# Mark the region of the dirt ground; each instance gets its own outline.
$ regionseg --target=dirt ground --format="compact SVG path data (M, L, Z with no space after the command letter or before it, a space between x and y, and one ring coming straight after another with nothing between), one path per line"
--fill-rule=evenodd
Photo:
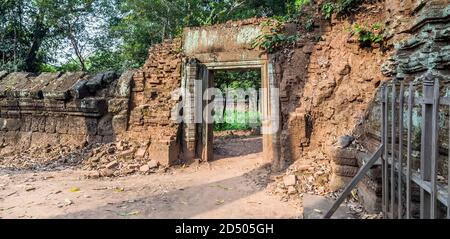
M0 172L0 218L154 218L172 218L176 219L199 218L300 218L302 214L299 204L293 201L283 202L279 197L269 193L265 186L270 182L269 171L266 166L261 165L262 149L261 137L252 137L244 139L230 139L217 141L215 145L216 160L208 164L193 165L171 169L165 173L159 173L146 176L136 175L121 178L103 179L85 179L81 170L68 169L60 171L42 172Z

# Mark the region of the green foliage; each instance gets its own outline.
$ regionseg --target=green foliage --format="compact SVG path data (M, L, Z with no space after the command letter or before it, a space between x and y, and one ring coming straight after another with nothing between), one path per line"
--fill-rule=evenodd
M59 71L58 67L48 64L41 64L39 67L39 72L44 72L55 73Z
M305 30L309 31L310 32L314 31L314 28L315 22L313 18L311 18L307 20L305 24Z
M175 37L180 36L184 27L209 25L226 22L226 21L244 19L253 17L272 16L282 16L286 14L286 1L282 0L173 0L123 0L124 2L119 6L120 14L124 16L112 28L112 34L123 41L122 50L124 59L130 67L137 67L141 65L147 57L149 47L154 44L158 43L167 38L171 39Z
M61 56L56 56L56 52L60 51L73 56L77 58L81 68L85 68L85 58L89 47L88 44L92 37L97 37L98 35L89 33L88 29L92 27L92 18L99 14L98 6L103 2L108 0L60 0L56 1L52 0L3 0L0 6L0 46L1 67L14 65L15 71L27 71L36 72L40 69L49 70L45 65L60 60ZM67 56L70 60L71 56Z
M214 79L216 86L223 91L228 88L235 89L261 89L261 71L247 70L245 71L219 71L215 72Z
M295 0L294 6L295 4L296 9L300 9L307 5L310 5L311 4L311 0Z
M265 51L269 53L273 53L282 47L297 42L299 39L299 35L287 35L284 31L284 23L272 19L262 24L265 26L269 26L270 29L268 33L264 33L257 37L252 43L252 48L256 48L259 47Z
M332 3L329 2L325 3L322 7L322 13L326 20L327 19L331 19L333 12L334 14L335 9L335 5Z
M342 15L345 14L349 13L354 9L364 2L364 0L339 0L336 7L337 13Z
M218 123L214 124L214 131L218 131L239 130L250 130L257 127L261 125L261 119L260 121L261 116L260 112L249 112L233 110L227 110L224 115L222 119L229 119L229 121L227 122L231 122L233 123L222 122L224 123Z
M221 89L224 94L225 106L227 106L226 97L226 89L252 89L259 90L261 87L261 71L257 70L247 70L245 71L219 71L215 72L214 79L217 88ZM216 131L233 130L246 130L251 129L260 125L260 114L257 112L246 112L241 110L237 110L224 108L222 112L216 112L215 116L216 122L214 126ZM233 123L226 123L231 121L232 118Z
M361 47L372 47L374 43L375 44L383 44L384 38L383 32L383 28L381 24L377 23L378 24L375 24L370 27L364 25L364 26L358 24L354 24L352 27L352 34L357 36L359 42Z
M208 25L234 20L259 17L286 16L291 5L301 6L310 1L302 0L31 0L2 0L0 4L0 69L11 71L51 71L56 69L69 70L84 70L93 72L105 70L114 70L121 71L127 68L136 68L142 66L148 55L148 48L164 39L171 39L181 35L184 27ZM282 36L274 38L276 42Z
M337 13L339 15L345 15L350 13L359 7L364 1L365 0L339 0L336 2L326 2L322 7L322 14L326 19L330 19L333 14L333 13Z

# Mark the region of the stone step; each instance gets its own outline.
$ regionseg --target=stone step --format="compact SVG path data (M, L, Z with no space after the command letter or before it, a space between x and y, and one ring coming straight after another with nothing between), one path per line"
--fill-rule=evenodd
M303 214L304 219L322 219L324 216L333 205L334 201L328 198L321 196L306 194L303 197L304 216ZM332 219L356 219L354 215L351 213L350 209L343 205L342 204L332 217Z

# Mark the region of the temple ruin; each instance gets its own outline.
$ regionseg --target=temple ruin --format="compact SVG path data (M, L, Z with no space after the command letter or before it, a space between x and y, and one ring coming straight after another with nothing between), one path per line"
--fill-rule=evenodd
M262 96L263 125L277 130L263 136L263 164L271 164L275 172L292 166L294 171L307 171L313 163L322 162L332 168L322 176L310 171L316 181L324 180L315 188L330 186L336 190L341 188L355 176L360 168L381 142L381 88L388 82L421 83L427 74L440 81L443 95L448 94L450 51L450 8L447 1L394 1L385 5L387 11L374 13L369 17L356 15L356 21L363 19L373 23L388 18L388 42L396 45L395 49L363 49L349 39L348 34L340 31L350 23L335 20L330 24L322 22L292 47L271 54L252 46L252 42L266 30L261 24L266 19L251 19L204 27L185 29L181 39L167 40L150 48L148 59L141 68L118 76L113 71L91 76L83 72L37 74L0 72L0 155L8 155L32 147L46 147L50 145L71 145L83 147L95 143L105 144L123 140L136 142L140 147L133 152L166 166L170 166L199 159L206 162L213 159L213 146L212 125L204 123L177 123L171 120L173 110L180 101L184 101L184 113L193 114L199 106L202 110L207 102L192 102L173 95L174 90L181 89L196 95L213 85L215 70L252 69L261 70L261 86L266 90ZM377 164L357 187L368 211L381 211L381 164ZM339 138L346 135L354 137L354 144L339 147ZM446 159L444 151L448 151L448 134L443 133L441 157ZM448 132L448 114L444 114L442 127L441 132ZM417 144L420 133L418 122L412 139ZM408 16L412 21L407 23L393 16ZM202 82L201 91L196 93L195 82ZM286 31L296 31L295 26L286 26ZM272 89L279 89L280 95L274 95ZM420 112L417 108L415 115L419 118Z

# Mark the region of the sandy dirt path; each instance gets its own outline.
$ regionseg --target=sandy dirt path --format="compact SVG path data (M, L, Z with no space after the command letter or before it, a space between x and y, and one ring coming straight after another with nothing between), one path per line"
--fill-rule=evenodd
M270 194L265 188L269 180L268 175L268 170L260 164L262 153L254 151L261 143L260 138L237 141L216 146L217 160L209 164L172 169L166 173L153 174L148 176L136 175L122 178L106 179L84 179L84 171L68 170L49 172L22 172L18 173L0 172L0 218L173 218L177 219L192 218L299 218L301 214L299 206L292 202L283 202L276 196Z

